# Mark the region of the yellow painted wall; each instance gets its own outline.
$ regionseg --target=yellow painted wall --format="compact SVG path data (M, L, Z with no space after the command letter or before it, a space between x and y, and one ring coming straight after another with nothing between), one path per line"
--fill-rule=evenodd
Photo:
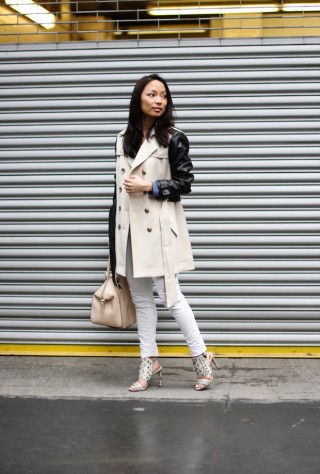
M320 36L320 12L304 13L281 13L260 14L256 13L248 14L232 14L224 15L218 19L212 19L210 22L210 36L214 38L265 37L273 37Z

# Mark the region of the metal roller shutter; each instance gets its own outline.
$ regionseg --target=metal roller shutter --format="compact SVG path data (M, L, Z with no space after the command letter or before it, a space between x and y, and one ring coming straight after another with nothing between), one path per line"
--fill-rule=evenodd
M124 43L96 49L44 50L1 53L1 196L1 271L0 326L2 343L136 344L136 330L119 332L92 325L89 320L91 296L103 279L108 251L107 212L111 202L114 168L114 142L116 133L125 126L130 95L134 82L144 73L159 72L169 81L177 110L177 126L186 132L190 140L196 178L192 194L184 199L194 252L197 270L181 275L181 282L207 342L219 345L320 345L320 182L319 105L320 45L222 47L210 46L199 41L196 46L134 47ZM175 324L164 309L159 307L159 343L179 344L184 342Z

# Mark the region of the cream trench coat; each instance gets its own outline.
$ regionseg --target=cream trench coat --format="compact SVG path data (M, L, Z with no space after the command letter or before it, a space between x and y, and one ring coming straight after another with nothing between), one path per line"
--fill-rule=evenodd
M151 181L163 179L171 179L170 165L168 157L168 149L159 146L154 136L144 141L138 153L134 159L124 156L122 143L124 131L117 136L116 151L117 158L116 167L116 195L117 201L115 238L116 256L116 274L126 276L126 256L129 232L130 228L133 262L134 278L164 276L168 308L177 302L175 275L181 271L194 269L194 263L186 220L181 202L172 202L167 199L157 199L144 192L128 194L124 189L123 181L133 173L145 180Z

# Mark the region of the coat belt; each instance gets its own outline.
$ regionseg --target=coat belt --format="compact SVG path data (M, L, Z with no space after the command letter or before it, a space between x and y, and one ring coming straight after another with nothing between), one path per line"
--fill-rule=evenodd
M172 254L171 231L171 220L169 210L168 202L166 199L162 204L160 212L160 222L162 245L163 258L164 268L164 272L166 295L166 299L167 309L174 305L177 301L176 282L176 277L174 271L174 267L173 263L174 257Z

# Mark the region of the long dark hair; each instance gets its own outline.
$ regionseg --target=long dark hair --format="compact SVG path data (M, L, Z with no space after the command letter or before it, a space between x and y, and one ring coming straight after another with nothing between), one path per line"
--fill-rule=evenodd
M124 133L123 146L124 154L132 158L135 157L140 147L143 140L143 116L141 108L141 95L146 85L150 82L156 80L161 82L164 86L166 90L167 100L167 105L164 113L157 120L148 131L146 139L149 139L152 128L155 132L155 137L159 145L164 147L168 146L170 130L174 125L173 113L174 109L170 91L166 81L157 74L152 74L144 77L137 81L132 94L130 104L128 124L125 134Z

